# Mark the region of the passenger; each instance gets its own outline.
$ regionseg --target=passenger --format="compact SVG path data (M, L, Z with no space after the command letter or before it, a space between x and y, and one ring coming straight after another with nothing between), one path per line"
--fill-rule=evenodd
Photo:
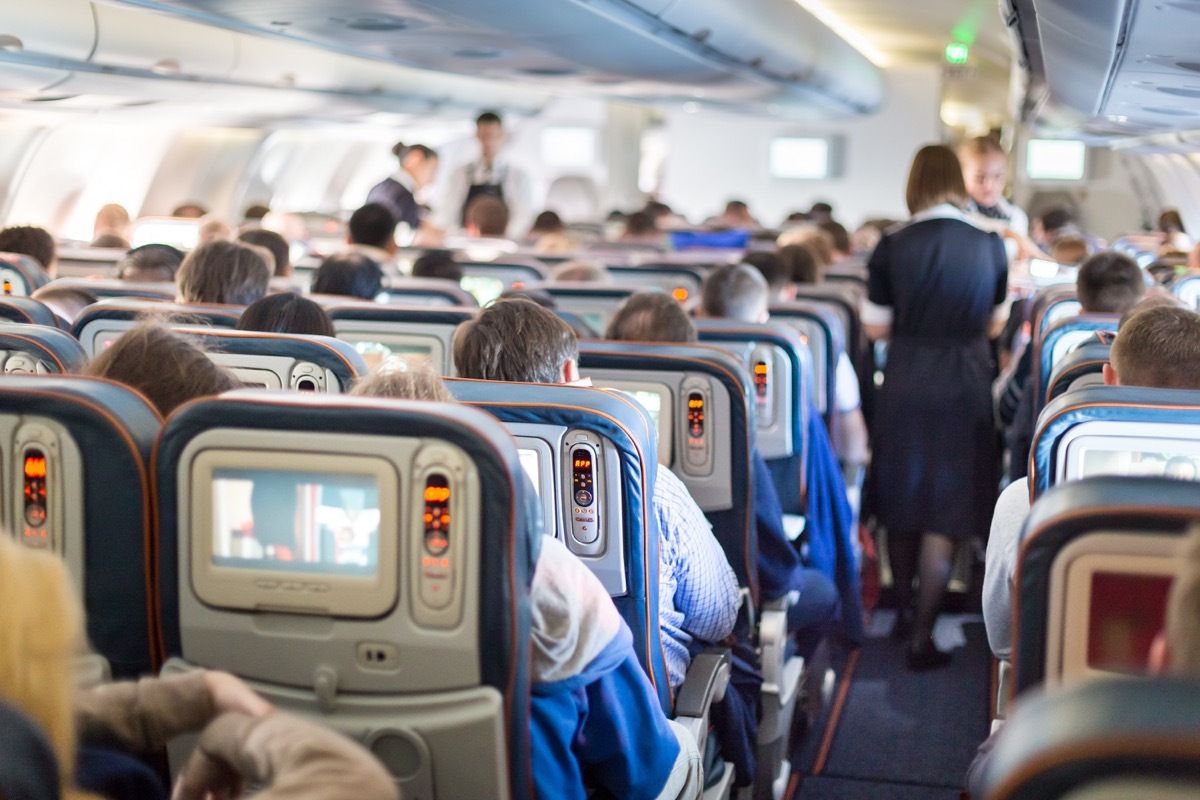
M344 252L326 258L312 275L311 290L313 294L345 295L373 301L383 289L383 272L378 263L358 252Z
M95 217L92 247L121 247L128 250L131 230L131 219L127 210L119 204L106 204L100 208ZM120 240L124 244L97 244L106 237L110 240Z
M236 330L306 335L336 336L331 318L319 304L292 292L279 292L259 299L247 307L241 315L236 326Z
M756 230L762 228L755 217L751 214L747 202L740 200L729 200L722 214L705 221L704 226L709 228L726 229Z
M569 234L566 226L555 211L544 211L539 215L526 238L533 243L535 251L539 253L549 253L572 252L577 251L580 247L580 243Z
M890 339L885 375L875 408L872 459L868 491L877 520L885 526L900 611L892 636L910 640L906 662L910 669L923 670L948 665L951 655L937 648L931 637L949 575L956 540L984 538L999 479L999 458L993 426L991 388L994 372L989 339L999 331L994 319L1007 297L1007 258L1000 238L977 227L963 211L969 201L959 160L948 146L928 145L916 153L905 194L912 217L908 224L885 234L870 258L868 300L862 307L862 320L871 339ZM910 606L918 564L921 572L915 614ZM973 156L972 170L991 163L992 155Z
M248 206L243 213L241 226L242 232L259 228L262 224L264 220L271 212L269 205L256 203Z
M486 111L476 118L476 136L479 146L480 158L459 167L449 176L439 215L439 223L445 228L467 227L467 209L475 199L486 196L498 199L507 206L515 230L522 231L529 229L533 215L532 185L525 171L513 165L503 156L502 149L507 139L501 118L496 112Z
M566 227L557 213L551 210L547 210L540 213L536 218L532 227L531 227L527 238L535 241L548 234L562 234L566 232Z
M212 216L206 216L198 230L198 243L203 244L216 241L233 241L236 235L236 229L226 220Z
M57 276L57 251L54 239L49 232L42 228L34 226L11 226L0 230L0 253L15 253L28 256L38 262L38 264L51 279Z
M775 601L795 590L799 599L788 611L788 631L796 637L798 654L807 659L811 658L822 638L827 634L838 611L838 591L833 582L820 571L805 567L785 531L782 510L770 472L757 447L752 447L753 498L758 546L757 570L762 598L766 602ZM626 299L611 318L605 334L606 339L620 341L694 343L698 341L696 329L679 303L664 292L639 292Z
M796 298L796 286L792 276L792 265L781 257L777 252L767 251L752 251L746 253L742 259L742 263L755 267L766 281L768 288L768 302L790 302Z
M273 258L273 276L285 278L292 274L292 267L290 257L290 246L285 238L277 232L261 228L255 228L241 232L236 239L241 242L265 248L270 252Z
M90 247L102 249L112 249L127 250L130 246L129 241L121 237L114 234L101 234L90 243Z
M819 229L829 235L832 246L832 253L831 266L835 267L854 256L854 252L848 231L842 224L831 219L818 224Z
M1155 305L1133 313L1120 328L1111 350L1110 363L1103 369L1104 383L1111 386L1134 386L1173 389L1200 389L1200 314L1175 305ZM1019 534L1030 511L1030 495L1027 477L1009 484L996 502L987 549L983 591L983 612L989 643L997 658L1007 660L1011 657L1012 637L1012 596L1017 563Z
M191 202L187 202L178 206L171 212L171 216L178 218L199 219L204 217L209 213L207 208L199 203Z
M667 468L658 466L653 504L660 528L660 623L666 663L673 690L681 686L690 661L688 647L694 639L710 643L722 641L733 630L739 605L737 580L700 509L679 480ZM566 323L531 300L500 300L457 328L453 344L453 360L460 376L467 378L553 384L579 384L577 337Z
M1063 265L1076 266L1081 264L1088 258L1089 252L1088 244L1083 237L1074 235L1063 235L1055 239L1049 250L1052 260Z
M414 261L412 268L412 276L420 278L433 278L452 281L456 283L460 283L464 275L462 265L455 260L452 252L447 250L431 250L424 253Z
M546 798L584 798L584 783L604 789L614 797L653 798L694 798L702 788L700 756L696 744L682 726L667 720L634 651L632 635L599 579L554 536L554 530L544 531L530 589L531 622L532 750L535 795ZM355 395L453 403L454 399L438 375L426 366L413 369L383 369L362 380L350 393Z
M98 298L93 294L83 289L67 286L59 286L52 283L35 290L30 297L48 306L58 317L72 324L81 312L89 306L98 302Z
M817 225L829 221L833 219L833 206L827 202L819 201L813 203L807 215L808 220Z
M115 277L119 280L137 282L151 282L174 283L177 272L184 259L184 253L170 245L160 244L146 244L128 251L117 265Z
M439 161L437 152L424 145L406 145L399 141L391 150L399 162L399 168L394 174L372 188L368 194L365 203L380 203L392 214L392 228L404 222L419 242L441 238L442 231L423 218L423 213L415 195L431 183L437 171Z
M322 800L342 797L397 798L393 780L368 752L341 735L275 710L237 677L220 671L200 670L177 676L108 684L76 693L73 661L84 636L83 615L62 562L50 554L23 547L5 535L0 537L0 636L5 645L0 662L0 698L26 713L43 729L57 759L62 797L83 799L104 788L97 781L112 778L113 767L127 763L123 754L103 749L118 745L127 751L149 755L161 750L173 736L203 730L199 748L181 772L174 797L178 800L199 800L211 792L230 797L229 790L244 780L267 787L256 797Z
M85 369L83 374L117 381L142 393L164 418L176 408L193 399L215 395L240 387L240 383L230 372L214 363L203 348L182 334L176 333L159 322L145 322L127 331L107 349L98 354Z
M851 234L851 241L854 253L863 256L868 256L874 250L886 229L868 222L863 224Z
M1081 233L1070 210L1062 206L1055 206L1035 216L1032 222L1031 237L1037 245L1048 252L1058 238L1062 236L1077 235Z
M663 239L662 233L656 225L654 217L647 213L638 211L628 215L625 221L625 227L619 238L624 242L650 244L656 245L662 243Z
M781 233L777 240L777 246L781 248L793 245L800 245L807 246L811 251L822 274L826 272L833 266L834 256L833 237L815 225L804 225L799 227L789 229Z
M977 220L994 222L984 224L987 229L1001 232L1006 228L1025 238L1029 232L1029 222L1027 213L1004 198L1003 193L1007 180L1008 165L1005 151L996 139L988 136L970 138L959 146L958 155L961 162L966 191L969 195L966 211Z
M1163 255L1171 253L1187 253L1193 246L1192 241L1185 231L1180 213L1175 209L1165 209L1159 216L1156 229L1159 235L1160 241L1159 255Z
M615 281L612 275L603 265L586 261L575 260L565 262L556 266L551 270L549 278L550 283L561 282L581 282L601 284L611 284Z
M791 244L779 248L776 252L787 268L792 284L817 284L823 281L823 271L813 250L810 246L802 244Z
M509 211L504 201L492 196L480 196L470 202L467 207L464 228L467 236L473 238L484 238L501 239L506 236L509 222Z
M348 223L347 245L349 250L359 253L377 263L388 277L399 277L405 273L396 260L398 248L394 235L395 220L392 214L383 203L369 203L353 212Z
M228 241L215 241L195 247L183 260L176 275L177 289L177 301L183 303L206 303L248 305L266 294L271 276L271 268L265 255L255 246Z
M1113 251L1104 251L1089 258L1082 264L1076 277L1076 292L1083 313L1124 314L1136 305L1147 292L1142 271L1131 258ZM1021 354L1012 373L1005 379L998 394L997 417L1007 429L1007 442L1010 453L1009 477L1013 481L1027 474L1029 451L1038 412L1032 375L1033 347L1028 345Z

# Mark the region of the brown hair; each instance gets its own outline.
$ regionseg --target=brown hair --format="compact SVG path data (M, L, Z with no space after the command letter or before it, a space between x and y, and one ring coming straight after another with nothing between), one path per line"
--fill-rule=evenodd
M906 189L906 202L910 213L915 214L921 211L947 202L962 209L968 200L961 164L953 150L945 145L936 144L923 146L917 153L911 166Z
M958 148L959 156L963 158L968 156L979 157L997 154L1008 157L998 139L992 136L978 136L963 141Z
M429 365L410 365L407 370L393 368L389 365L376 371L357 383L349 394L357 396L379 397L441 402L456 402L440 376Z
M507 205L498 198L486 195L474 198L467 207L465 214L466 224L477 228L481 236L492 237L502 237L506 234L509 220L509 211Z
M243 331L308 335L335 336L334 326L327 312L318 303L291 292L280 292L259 299L246 308L239 318L236 328Z
M1081 236L1061 236L1054 240L1051 246L1051 255L1053 260L1061 264L1078 265L1088 257L1088 247L1086 242Z
M42 228L34 226L13 226L0 230L0 252L8 252L26 255L36 260L46 273L51 273L55 266L56 246L54 239L49 232Z
M695 343L698 339L696 328L680 304L671 296L663 292L653 291L642 291L632 295L624 301L610 319L604 335L605 339L619 341L663 342L672 343Z
M83 374L115 380L141 392L165 417L179 406L195 398L215 395L239 387L240 383L230 372L214 363L203 349L192 340L156 321L146 321L123 334L110 348L97 355Z
M237 242L218 240L199 245L185 257L176 275L178 292L184 303L214 303L249 305L266 294L272 271L266 260L253 246Z
M515 298L496 301L475 318L459 325L453 341L453 360L461 377L488 380L545 383L560 383L565 362L578 357L578 344L576 335L569 325L553 313L529 299Z
M285 277L291 274L290 247L287 240L277 232L260 228L243 231L238 237L239 241L264 248L270 252L273 258L273 274L278 277Z
M1200 389L1200 314L1188 309L1175 306L1157 306L1136 312L1121 327L1111 350L1110 362L1122 385L1175 389Z
M1142 271L1132 259L1114 251L1105 251L1089 257L1080 267L1076 279L1076 294L1085 313L1108 313L1123 314L1136 305L1147 291Z
M782 262L786 265L791 281L798 284L813 284L820 283L822 279L822 270L811 247L805 244L790 244L779 248L777 253Z

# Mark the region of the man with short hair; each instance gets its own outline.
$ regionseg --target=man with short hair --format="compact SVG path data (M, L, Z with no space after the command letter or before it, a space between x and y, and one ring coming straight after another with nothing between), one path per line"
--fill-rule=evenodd
M701 291L700 311L704 317L725 318L750 323L764 323L769 317L768 305L769 297L769 287L761 272L749 264L723 264L712 269L704 281Z
M116 276L118 280L134 282L174 282L178 270L185 256L183 252L169 245L163 244L146 244L128 251L117 265Z
M57 262L55 241L49 232L42 228L34 226L11 226L0 230L0 252L16 253L32 257L50 278L56 277Z
M238 241L262 247L268 250L273 257L273 276L285 278L292 274L292 267L290 259L290 247L287 240L277 232L261 228L254 228L242 232L237 236Z
M509 163L501 152L507 137L501 117L495 112L485 111L476 118L476 139L479 145L479 158L461 166L450 175L438 213L440 225L447 230L466 226L468 206L477 198L488 196L502 201L508 207L511 226L514 231L524 232L531 227L534 205L530 180L525 172Z
M1200 314L1186 308L1159 304L1134 313L1120 329L1111 349L1110 364L1104 367L1105 385L1181 389L1200 389ZM983 607L986 630L993 654L1006 661L1011 656L1012 636L1012 596L1016 566L1019 534L1030 509L1028 477L1011 483L1001 494L996 505L988 542L983 590Z
M471 201L467 208L464 227L466 235L472 238L487 238L500 239L505 237L509 224L509 209L503 201L495 197L489 196L480 196Z
M394 237L395 219L387 206L379 203L368 203L353 212L348 223L347 243L348 249L361 254L377 263L387 277L399 277L404 274L396 259L398 248Z
M692 641L719 642L733 631L739 604L737 579L702 513L677 477L660 464L656 476L656 491L652 501L659 524L660 623L666 663L672 688L677 689L682 683L690 661L688 646ZM460 376L475 379L554 384L579 383L577 338L569 326L551 312L528 299L499 300L459 327L453 340L453 360Z
M269 255L256 246L232 241L219 240L199 245L186 256L177 273L177 301L183 303L207 303L248 305L264 296L268 288L271 272L268 262Z

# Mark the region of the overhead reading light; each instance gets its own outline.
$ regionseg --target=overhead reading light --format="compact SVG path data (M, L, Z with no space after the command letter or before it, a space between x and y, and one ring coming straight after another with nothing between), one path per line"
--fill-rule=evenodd
M181 73L182 69L180 62L176 59L170 58L164 58L156 62L150 67L150 71L159 75L177 75Z
M858 31L852 28L826 6L824 0L795 0L795 2L810 13L876 66L881 68L887 66L889 60L882 52L877 49Z
M9 52L21 52L24 48L23 41L18 37L6 34L0 36L0 51Z

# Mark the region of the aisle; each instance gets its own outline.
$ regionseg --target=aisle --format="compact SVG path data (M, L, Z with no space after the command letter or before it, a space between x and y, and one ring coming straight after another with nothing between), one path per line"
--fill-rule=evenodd
M867 644L838 671L843 678L831 708L814 725L796 762L802 773L793 782L789 796L797 800L917 800L957 800L967 767L987 729L990 658L983 623L978 615L942 616L935 637L943 648L955 644L953 663L945 669L912 674L903 667L903 646L887 638L893 614L879 611L873 621Z

